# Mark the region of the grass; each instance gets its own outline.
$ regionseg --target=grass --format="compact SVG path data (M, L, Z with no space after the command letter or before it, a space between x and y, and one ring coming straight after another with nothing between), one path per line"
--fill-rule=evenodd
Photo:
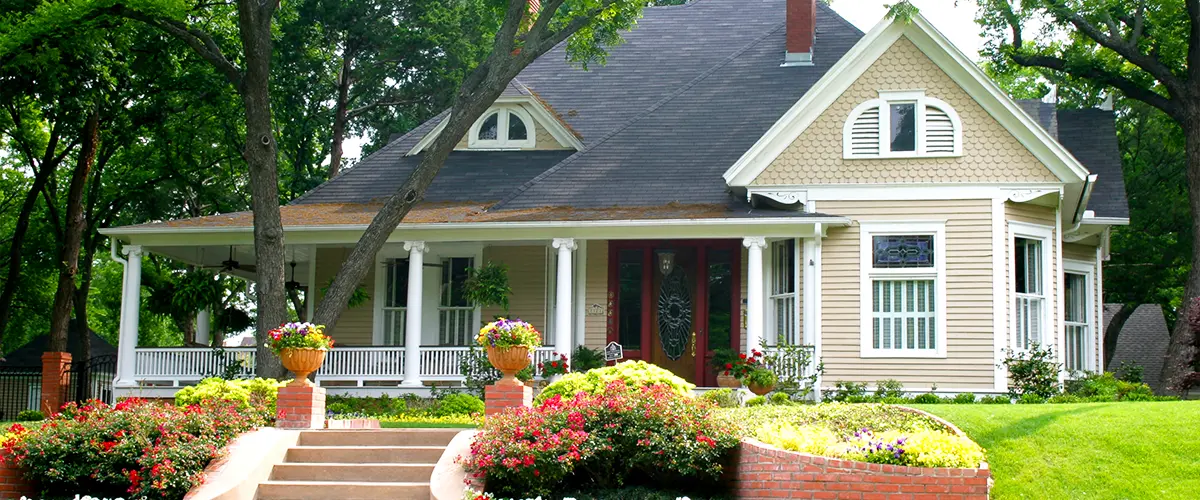
M957 424L987 451L987 460L995 478L994 499L1195 499L1200 488L1200 401L1179 402L1114 403L1023 405L914 405Z

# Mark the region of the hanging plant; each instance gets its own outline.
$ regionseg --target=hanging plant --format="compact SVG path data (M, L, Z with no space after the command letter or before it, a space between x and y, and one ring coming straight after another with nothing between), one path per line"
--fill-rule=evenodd
M354 308L363 305L370 299L370 296L362 285L358 285L351 295L347 303L347 308ZM328 289L332 286L335 278L330 278L321 289L321 296L323 297L328 293Z
M509 312L509 296L512 292L509 282L507 265L490 262L477 269L468 269L468 276L464 284L463 297L470 302L478 307L500 307L503 311L503 316L507 316Z

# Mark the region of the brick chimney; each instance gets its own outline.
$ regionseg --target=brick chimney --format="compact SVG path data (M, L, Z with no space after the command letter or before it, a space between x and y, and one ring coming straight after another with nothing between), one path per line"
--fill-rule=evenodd
M805 66L813 64L813 49L815 38L816 0L787 0L786 9L786 50L784 66Z

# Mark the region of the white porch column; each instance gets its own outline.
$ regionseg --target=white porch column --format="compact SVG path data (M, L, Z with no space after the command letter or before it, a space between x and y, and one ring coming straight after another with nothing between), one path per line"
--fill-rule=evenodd
M747 319L746 352L756 349L760 346L763 333L764 317L764 306L763 291L764 287L763 270L763 251L766 245L765 237L744 237L743 244L748 250L747 273Z
M119 328L117 371L114 387L136 387L137 383L135 379L135 362L139 323L141 267L143 250L141 246L130 245L124 247L123 252L127 257L124 272L121 306L121 321Z
M422 321L423 273L424 275L423 256L428 250L424 241L406 241L403 248L409 252L408 269L408 281L404 349L404 359L405 367L401 386L421 386L420 373L421 365L420 352Z
M196 328L195 341L200 344L206 345L210 345L211 340L210 333L210 329L211 319L208 307L198 311L196 318Z
M567 357L569 362L572 352L571 344L572 332L572 274L573 268L572 253L577 247L575 240L571 238L555 238L551 245L558 250L555 313L554 325L555 339L555 349L558 353Z

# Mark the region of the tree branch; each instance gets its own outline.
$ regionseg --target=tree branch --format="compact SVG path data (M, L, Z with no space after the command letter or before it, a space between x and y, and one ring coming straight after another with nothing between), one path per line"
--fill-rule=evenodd
M1177 118L1181 116L1182 111L1176 102L1146 88L1121 75L1102 68L1095 64L1090 63L1083 66L1070 64L1064 59L1058 57L1034 54L1027 54L1016 51L1012 51L1009 56L1015 62L1023 66L1047 68L1081 78L1090 79L1099 83L1118 89L1128 97L1144 102L1161 110L1169 115Z
M220 48L209 34L201 30L190 27L185 23L177 20L154 17L118 4L112 7L113 14L142 22L166 32L185 43L204 59L214 65L236 89L241 90L242 80L242 71L225 57Z
M415 99L399 99L387 100L386 99L378 101L355 108L351 109L347 111L347 119L354 119L374 109L381 107L386 107L408 105L418 101Z

